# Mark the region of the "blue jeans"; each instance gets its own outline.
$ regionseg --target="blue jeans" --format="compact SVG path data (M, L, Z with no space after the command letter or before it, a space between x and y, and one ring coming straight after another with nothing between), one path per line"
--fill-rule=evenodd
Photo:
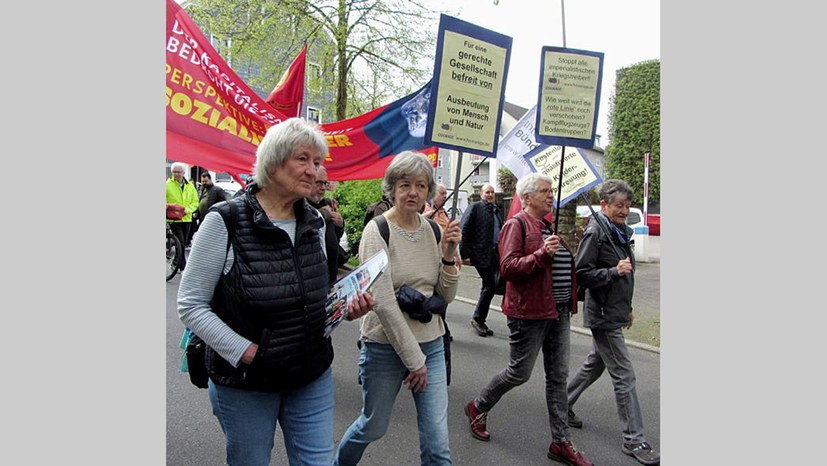
M593 348L577 372L568 385L568 406L573 406L584 391L599 378L606 368L611 377L615 395L618 414L623 428L624 443L639 443L644 441L642 414L636 390L636 377L622 331L620 328L612 330L591 329L593 337Z
M532 373L538 354L542 348L545 379L546 402L553 442L563 442L570 438L567 414L566 382L568 374L568 365L570 346L570 312L559 306L559 320L530 320L508 317L507 322L510 332L510 360L508 366L493 377L475 400L477 408L483 412L487 412L510 390L528 381Z
M363 408L359 416L344 434L336 454L334 465L357 465L370 443L381 438L387 431L393 406L407 370L392 345L364 341L361 348L359 364L363 396ZM420 460L422 465L451 465L447 419L448 400L443 342L442 337L419 345L426 357L427 383L425 390L413 393L417 414L420 449Z
M281 426L290 465L330 465L333 449L333 436L334 404L332 371L329 367L321 376L307 386L286 393L272 393L232 388L214 384L210 379L208 391L214 414L218 419L226 438L226 462L228 466L267 466L270 461L277 421Z

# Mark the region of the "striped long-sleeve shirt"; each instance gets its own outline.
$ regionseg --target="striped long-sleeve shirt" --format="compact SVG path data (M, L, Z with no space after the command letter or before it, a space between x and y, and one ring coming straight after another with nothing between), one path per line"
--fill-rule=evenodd
M552 257L552 279L553 287L552 292L555 302L559 303L568 304L571 300L572 272L574 265L572 254L561 244L560 248Z

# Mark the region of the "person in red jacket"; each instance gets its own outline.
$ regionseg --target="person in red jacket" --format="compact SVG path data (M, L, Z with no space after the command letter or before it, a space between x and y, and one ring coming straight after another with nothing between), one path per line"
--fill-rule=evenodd
M546 397L552 438L547 454L548 458L574 466L593 466L571 442L567 415L568 409L566 386L568 372L571 314L577 312L576 277L572 250L560 237L553 233L551 224L543 217L552 211L554 202L551 177L534 172L518 181L516 188L523 210L507 221L503 227L499 238L500 272L507 282L502 306L510 332L510 360L508 366L495 375L478 396L467 403L465 410L473 438L485 441L491 440L486 426L488 413L507 392L529 380L539 352L543 349L543 363L546 379Z

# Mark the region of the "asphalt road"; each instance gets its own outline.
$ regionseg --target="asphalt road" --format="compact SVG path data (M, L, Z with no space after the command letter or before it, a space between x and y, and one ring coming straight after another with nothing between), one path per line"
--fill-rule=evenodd
M449 388L449 429L453 463L460 465L541 465L557 464L546 457L550 436L544 393L544 376L539 358L531 379L505 396L489 415L490 442L480 442L470 436L463 406L508 362L508 346L506 318L495 310L490 313L488 324L495 333L492 337L483 338L476 335L468 324L474 306L463 301L477 298L474 293L449 305L447 321L454 337L452 348L452 382ZM219 424L212 414L206 390L199 390L190 384L186 374L179 371L181 353L179 343L183 327L176 314L175 303L180 276L176 276L167 285L167 464L177 466L207 466L224 464L224 440ZM605 373L581 398L576 408L585 425L583 429L572 429L572 441L589 459L598 465L634 466L640 463L620 452L621 431L609 376ZM361 409L361 390L356 381L358 324L345 322L333 334L335 357L333 368L336 407L335 412L334 436L336 443ZM412 398L403 387L394 409L392 424L386 436L368 447L361 465L419 465L418 436ZM637 388L642 408L647 439L656 449L660 449L660 357L657 351L634 344L630 349L637 377ZM590 336L573 330L571 341L570 375L574 373L591 348ZM287 461L279 429L271 461L272 465L286 465Z
M647 244L648 261L637 261L635 272L635 288L632 301L635 317L635 321L631 328L624 331L628 344L634 346L659 353L660 341L660 237L649 237ZM474 305L479 295L481 280L474 267L470 266L463 266L458 293L458 300ZM586 335L590 335L589 331L582 327L582 312L579 312L572 317L573 330ZM502 300L502 296L495 296L492 302L491 310L501 312L500 306ZM582 302L578 305L582 311Z

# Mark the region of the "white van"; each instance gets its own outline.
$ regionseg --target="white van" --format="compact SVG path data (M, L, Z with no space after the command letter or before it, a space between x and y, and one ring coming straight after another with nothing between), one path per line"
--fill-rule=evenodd
M626 219L626 224L634 230L638 227L644 226L644 219L642 210L635 207L630 207L629 213ZM588 206L583 205L576 208L578 218L589 218L592 214ZM592 209L598 213L601 209L600 205L592 205Z
M626 218L626 224L633 229L634 252L635 260L639 262L649 262L648 249L648 240L649 236L648 231L644 224L643 213L639 208L631 207ZM581 225L584 230L592 216L588 206L577 206L577 216L579 221L577 225ZM582 237L582 231L579 227L576 231L578 242ZM596 213L601 209L599 205L593 205L592 207Z

